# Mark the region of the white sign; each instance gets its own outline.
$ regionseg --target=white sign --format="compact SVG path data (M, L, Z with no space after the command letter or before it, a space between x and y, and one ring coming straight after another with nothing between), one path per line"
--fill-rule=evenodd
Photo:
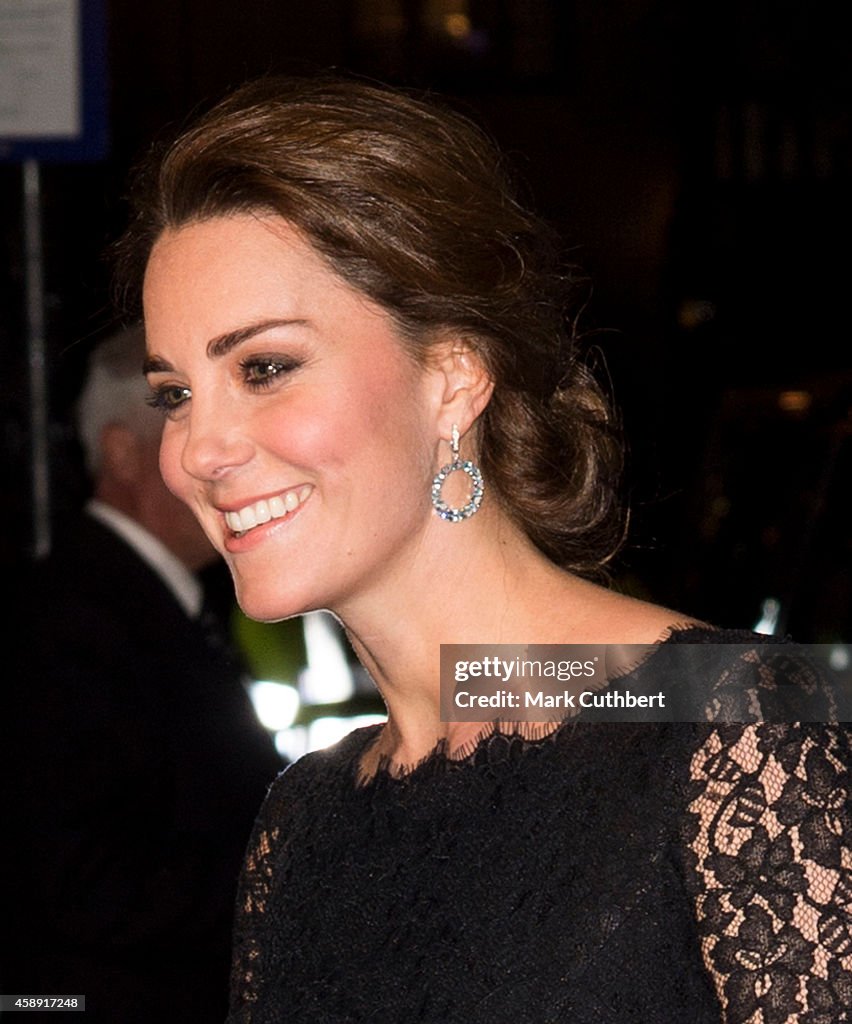
M82 134L81 91L80 0L0 0L0 137L51 139L76 138Z

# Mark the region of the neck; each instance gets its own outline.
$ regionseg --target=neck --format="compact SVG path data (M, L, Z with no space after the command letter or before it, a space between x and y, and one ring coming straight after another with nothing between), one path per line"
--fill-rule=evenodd
M335 609L346 628L354 649L378 686L388 709L388 721L378 754L390 755L397 764L414 764L443 739L452 751L464 743L485 724L441 722L439 657L441 644L497 644L562 643L581 624L583 607L582 590L588 585L555 567L505 518L481 514L468 522L454 525L436 521L428 543L420 546L416 565L345 608Z

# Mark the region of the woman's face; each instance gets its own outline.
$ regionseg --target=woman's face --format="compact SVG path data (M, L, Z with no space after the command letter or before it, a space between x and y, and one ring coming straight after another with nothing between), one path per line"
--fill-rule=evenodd
M214 545L228 561L242 608L253 618L272 620L319 608L337 609L410 565L432 522L429 490L439 440L436 415L441 385L437 372L419 367L404 349L388 314L342 281L288 223L274 216L240 215L213 219L164 232L154 247L147 267L144 292L149 384L166 417L160 459L167 486L192 508Z

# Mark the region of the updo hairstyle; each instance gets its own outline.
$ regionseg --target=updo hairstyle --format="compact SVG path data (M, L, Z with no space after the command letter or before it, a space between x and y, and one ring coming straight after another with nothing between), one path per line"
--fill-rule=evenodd
M618 548L623 532L617 489L623 455L617 426L603 393L580 358L573 325L576 309L575 285L562 266L551 230L518 203L497 149L480 129L455 111L397 90L347 79L269 77L238 88L165 147L156 148L137 171L131 192L132 222L118 246L117 281L121 297L138 302L145 264L161 232L219 216L253 212L277 214L299 229L341 278L385 309L416 359L424 360L430 344L450 330L476 350L494 381L494 394L477 424L477 456L489 493L552 561L583 575L595 575Z

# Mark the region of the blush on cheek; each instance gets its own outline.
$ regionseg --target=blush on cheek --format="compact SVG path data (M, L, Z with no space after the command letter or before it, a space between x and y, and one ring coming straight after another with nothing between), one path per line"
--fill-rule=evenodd
M363 425L363 412L345 400L330 406L314 404L306 408L302 404L289 407L276 415L274 410L269 420L261 425L259 435L269 439L267 445L283 465L313 471L319 467L337 464L347 459L369 433L368 428ZM288 484L302 481L286 480Z

